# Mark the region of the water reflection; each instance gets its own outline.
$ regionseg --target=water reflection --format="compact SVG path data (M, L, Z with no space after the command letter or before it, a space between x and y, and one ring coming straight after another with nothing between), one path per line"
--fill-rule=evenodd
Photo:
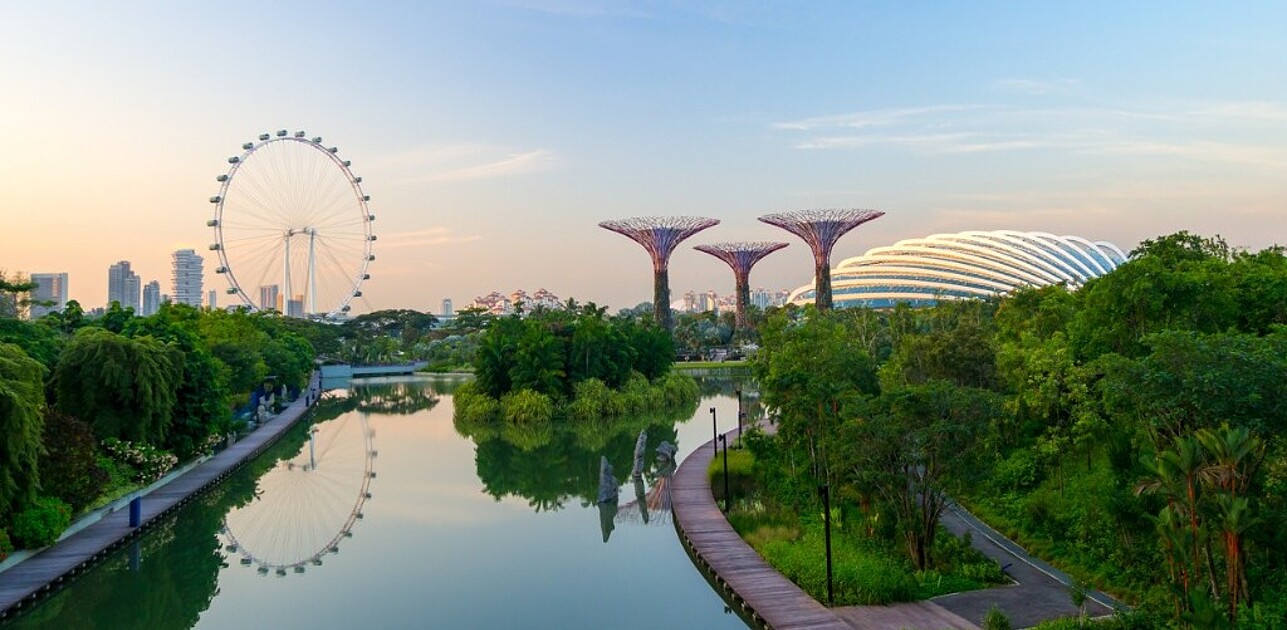
M486 429L474 430L468 442L453 435L449 409L438 403L456 381L416 379L355 385L351 391L323 401L312 422L290 430L267 453L139 538L136 554L128 547L4 628L138 628L243 627L251 623L281 627L347 627L366 623L374 627L519 627L528 622L541 627L597 627L584 620L609 611L622 586L622 562L636 569L625 578L652 584L669 605L646 620L615 620L617 627L735 627L741 624L723 614L723 604L691 566L669 527L625 527L667 523L670 463L656 456L661 443L692 445L710 437L705 413L696 427L677 424L694 416L692 409L665 416L551 426L537 441ZM373 436L358 427L364 411L379 429L379 447L387 452L371 465L380 472L365 520L350 524L354 540L338 542L341 553L297 579L260 579L240 564L243 547L262 555L237 527L238 514L249 515L258 500L266 508L275 492L269 482L331 468L321 440L330 433L355 437L358 444ZM346 521L356 502L358 476L347 476L335 503ZM614 468L605 481L619 489L619 500L596 506L604 459ZM633 476L640 431L647 431L646 454L638 477ZM240 543L234 551L219 531L229 522ZM314 425L313 458L309 459L309 428ZM519 505L493 503L508 497L521 499ZM355 595L367 605L353 606L347 595ZM284 522L265 531L291 531ZM717 402L731 409L729 398Z

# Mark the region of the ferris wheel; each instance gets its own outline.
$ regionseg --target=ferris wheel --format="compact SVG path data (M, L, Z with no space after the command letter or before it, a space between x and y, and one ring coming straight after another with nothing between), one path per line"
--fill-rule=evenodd
M350 537L357 521L362 519L365 502L370 498L370 482L374 479L373 462L376 452L373 447L374 432L369 428L365 414L351 413L310 427L309 440L294 457L280 461L258 480L254 500L230 511L224 519L219 533L226 551L240 556L240 565L255 568L260 575L304 573L306 566L321 566L325 555L338 553L341 542Z
M220 184L219 193L209 199L215 207L214 218L206 223L214 229L214 243L209 246L220 257L216 273L226 276L229 284L227 291L255 310L277 310L283 314L300 317L336 317L348 312L353 299L362 296L361 285L368 278L374 240L370 224L375 218L368 208L369 197L361 188L362 178L352 174L350 161L339 158L337 147L326 147L321 137L308 138L306 132L281 130L242 145L243 153L229 158L230 169L216 178Z

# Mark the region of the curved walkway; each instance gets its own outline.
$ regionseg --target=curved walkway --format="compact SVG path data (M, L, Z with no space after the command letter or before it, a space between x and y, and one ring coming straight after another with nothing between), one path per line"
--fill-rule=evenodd
M142 498L140 527L129 527L128 509L121 509L106 515L100 520L0 573L0 619L4 619L52 592L163 517L227 477L245 462L261 453L302 417L320 395L320 376L314 373L307 390L282 412L240 440L169 483Z
M976 628L990 607L999 605L1017 628L1031 627L1046 619L1079 615L1070 595L1071 577L1040 561L954 503L941 521L955 536L970 531L973 547L1003 566L1016 584L942 596L928 601L876 606L825 607L766 563L731 526L714 500L707 471L714 456L713 440L702 445L685 459L673 477L673 516L680 538L694 560L741 610L742 616L761 626L784 629L803 628L833 629ZM1110 614L1122 605L1101 592L1089 592L1084 612L1092 617Z

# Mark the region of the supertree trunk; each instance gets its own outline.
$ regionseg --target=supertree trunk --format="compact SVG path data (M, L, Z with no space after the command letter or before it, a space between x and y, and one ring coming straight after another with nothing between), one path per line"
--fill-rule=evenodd
M829 310L832 306L832 299L830 275L830 256L833 246L841 236L862 224L885 215L882 211L859 209L824 209L772 214L759 217L760 221L782 228L800 237L810 246L815 258L815 305L818 310Z
M833 304L830 267L829 256L815 262L815 305L818 311L823 311L830 310Z
M654 270L654 316L657 323L673 334L673 320L670 308L668 277L668 265L670 256L681 241L696 233L719 223L716 219L680 216L676 217L640 217L621 220L600 222L599 226L626 236L643 246L650 255Z
M654 318L658 325L673 333L674 327L673 315L670 306L670 293L668 279L668 269L662 269L654 271Z
M702 251L722 260L733 270L735 278L735 326L738 331L745 331L749 328L745 312L749 306L749 273L755 264L769 254L787 246L787 243L775 242L731 242L696 246L695 249Z

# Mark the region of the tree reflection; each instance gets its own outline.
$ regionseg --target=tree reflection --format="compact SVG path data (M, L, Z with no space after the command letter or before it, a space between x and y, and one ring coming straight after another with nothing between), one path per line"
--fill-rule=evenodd
M586 422L556 421L549 431L549 439L539 446L530 449L509 439L507 432L490 430L486 427L463 427L457 424L457 430L476 440L475 462L478 476L488 494L498 500L508 496L523 497L537 512L560 510L570 498L576 498L583 507L596 503L600 481L600 457L605 457L612 466L619 486L631 474L636 437L640 430L647 429L651 443L676 442L676 421L692 416L690 408L663 415Z
M288 431L268 450L218 486L153 527L138 540L137 562L131 562L131 543L76 580L70 587L55 594L27 613L5 624L3 628L113 628L186 629L195 626L201 613L208 609L218 589L218 574L229 560L217 537L225 515L234 508L245 505L254 498L259 479L280 461L296 455L307 442L310 425L336 418L357 403L348 398L331 398L321 401L312 421L302 422Z

